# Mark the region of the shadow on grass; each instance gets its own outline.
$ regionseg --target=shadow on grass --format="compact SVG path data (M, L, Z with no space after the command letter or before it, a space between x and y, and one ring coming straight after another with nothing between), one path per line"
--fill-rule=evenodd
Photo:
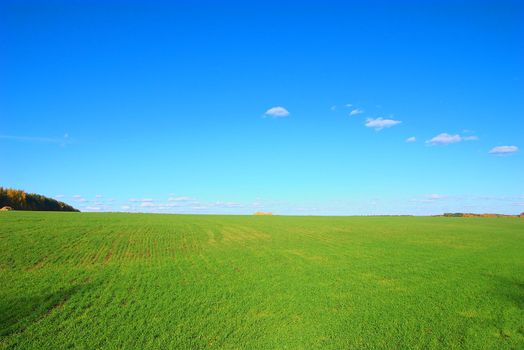
M28 295L15 298L3 298L0 302L0 337L4 337L23 332L28 327L32 324L41 320L51 315L60 309L70 300L73 295L80 292L84 292L92 287L92 284L80 284L48 293L43 293L35 295Z
M495 276L494 278L496 282L495 289L496 294L500 297L513 303L520 309L524 309L524 282L519 281L505 277L499 276Z

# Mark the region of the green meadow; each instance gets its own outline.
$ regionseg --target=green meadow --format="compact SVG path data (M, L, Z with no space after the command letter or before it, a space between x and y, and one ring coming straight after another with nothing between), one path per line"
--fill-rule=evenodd
M394 349L524 349L524 219L503 218L222 216L104 213L0 212L0 349Z

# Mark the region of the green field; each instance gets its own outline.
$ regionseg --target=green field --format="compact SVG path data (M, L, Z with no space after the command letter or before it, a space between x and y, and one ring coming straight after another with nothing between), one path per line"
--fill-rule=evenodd
M6 212L0 214L0 349L57 349L68 348L91 349L205 349L455 349L524 349L524 219L498 218L386 217L283 217L165 215L145 214Z

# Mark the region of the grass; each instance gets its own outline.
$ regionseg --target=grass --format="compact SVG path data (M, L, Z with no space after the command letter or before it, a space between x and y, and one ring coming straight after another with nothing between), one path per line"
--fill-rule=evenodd
M18 212L0 213L0 349L52 349L67 348L90 349L171 349L239 349L520 349L524 348L524 220L495 218L377 217L280 217Z

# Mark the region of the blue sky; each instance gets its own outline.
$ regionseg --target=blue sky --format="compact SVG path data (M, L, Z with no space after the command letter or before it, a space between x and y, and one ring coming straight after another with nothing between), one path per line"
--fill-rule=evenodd
M250 213L260 210L302 215L435 214L448 211L516 213L524 211L524 41L524 6L516 2L501 1L483 2L440 1L424 2L274 2L213 4L205 2L123 2L7 1L0 4L0 80L0 185L57 197L85 211L132 211L190 213Z

